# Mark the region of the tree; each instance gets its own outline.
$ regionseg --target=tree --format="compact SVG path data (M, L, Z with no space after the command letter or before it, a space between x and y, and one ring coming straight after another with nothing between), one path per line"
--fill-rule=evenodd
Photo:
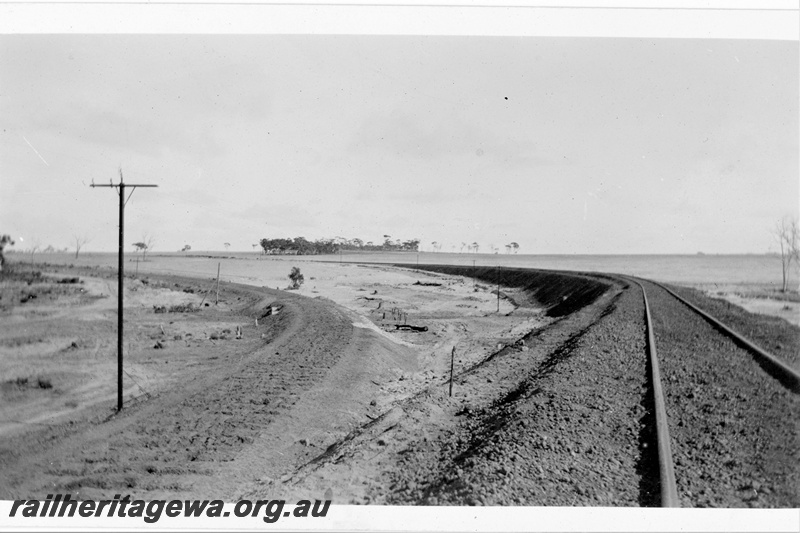
M191 246L187 244L181 249L181 252L186 252L191 250Z
M473 248L475 253L477 254L479 250L479 245L477 242L473 242L471 245L472 249Z
M290 289L299 289L300 285L304 282L304 277L299 268L297 267L292 267L291 271L288 277L289 277L292 282Z
M30 251L31 255L31 260L33 263L33 258L36 253L41 249L41 243L40 239L36 238L32 239Z
M15 244L13 240L10 235L6 234L0 236L0 270L1 272L5 265L5 260L3 252L6 246L10 246Z
M510 246L512 250L513 249L515 254L516 254L519 248L519 244L515 242L511 242L508 246Z
M143 261L146 261L146 254L153 249L156 241L154 235L148 232L145 232L142 237L142 241L139 243L134 243L134 245L141 249L143 253ZM143 248L136 245L144 244Z
M74 235L75 247L76 248L75 255L76 260L82 247L90 242L89 237L85 236Z
M785 217L777 222L772 232L778 242L780 249L780 255L782 270L782 292L787 292L790 279L791 266L793 261L797 264L800 264L800 226L796 218Z
M147 244L144 242L135 242L137 243L133 243L133 245L136 249L137 253L142 253L146 252L147 248Z
M223 244L225 245L224 246L227 251L230 248L231 244L227 242Z

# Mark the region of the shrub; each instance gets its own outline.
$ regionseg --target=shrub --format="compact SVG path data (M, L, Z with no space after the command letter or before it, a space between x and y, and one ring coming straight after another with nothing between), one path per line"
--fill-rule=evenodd
M304 277L299 268L297 267L292 267L291 271L288 277L289 277L292 282L291 289L298 289L304 281Z

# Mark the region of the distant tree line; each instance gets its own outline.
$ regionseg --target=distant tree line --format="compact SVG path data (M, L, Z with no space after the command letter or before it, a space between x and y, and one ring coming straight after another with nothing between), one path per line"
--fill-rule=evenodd
M376 244L372 241L364 241L358 238L349 239L340 237L310 241L303 237L270 239L262 238L259 244L265 254L306 255L336 254L342 251L409 251L414 252L419 250L420 239L413 239L404 241L399 239L392 241L387 234L383 242Z

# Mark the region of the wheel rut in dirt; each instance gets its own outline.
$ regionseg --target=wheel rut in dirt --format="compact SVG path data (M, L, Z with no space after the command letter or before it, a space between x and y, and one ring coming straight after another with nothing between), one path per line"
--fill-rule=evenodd
M235 293L249 300L238 312L247 321L258 319L261 338L251 350L243 351L241 345L207 373L194 373L186 382L149 400L131 405L102 423L86 424L59 432L52 430L40 453L26 455L21 461L4 469L4 498L38 496L55 491L70 492L81 497L110 497L117 493L134 490L149 497L189 490L198 479L212 475L218 465L229 461L291 407L304 392L320 381L335 364L353 333L352 323L330 304L322 301L240 285L225 284L228 295ZM44 461L50 462L50 467L26 469L25 465ZM280 308L280 313L264 316L265 304Z
M322 489L329 481L349 472L352 483L342 489L341 499L351 503L484 505L639 505L651 499L653 466L643 452L649 445L646 393L644 327L640 300L620 283L611 280L607 291L547 327L524 336L524 343L506 346L456 377L454 398L448 397L446 381L427 388L347 436L314 460L297 470L284 486L288 493Z
M210 338L192 345L222 350L217 358L198 353L170 360L178 350L143 351L141 365L186 365L186 378L130 402L119 415L28 431L18 440L0 439L0 448L14 453L0 459L0 495L13 498L68 491L81 498L108 498L119 492L145 497L299 498L332 493L335 503L475 505L656 506L658 493L652 404L641 291L614 276L528 271L529 279L512 269L502 282L503 312L494 312L494 284L503 270L459 268L413 289L444 294L452 308L473 309L468 319L446 307L416 308L428 292L403 300L406 280L340 290L336 306L331 301L225 283L222 292L233 296L236 320L245 326L245 339L216 344ZM797 435L789 417L797 411L796 398L781 393L751 358L656 290L652 299L661 363L671 404L668 414L674 437L682 504L697 506L794 506L798 470L779 466L797 464ZM395 299L419 321L433 326L425 333L388 332L377 295L389 305ZM450 398L443 359L453 346L466 354L455 376ZM209 281L164 277L165 283L196 287ZM143 338L167 320L150 312ZM342 307L348 293L366 303ZM477 281L448 278L476 273ZM376 298L362 298L369 289Z

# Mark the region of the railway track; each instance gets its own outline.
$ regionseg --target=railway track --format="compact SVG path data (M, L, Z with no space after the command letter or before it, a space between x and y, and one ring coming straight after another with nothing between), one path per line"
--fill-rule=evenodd
M503 350L461 376L457 389L462 396L455 406L447 399L445 386L433 387L421 397L403 406L400 420L426 421L430 404L451 414L413 430L396 420L368 430L330 462L359 462L357 449L376 449L370 433L390 448L380 453L384 461L371 467L377 475L370 493L372 501L395 504L458 505L656 506L681 507L796 507L800 501L800 440L796 420L800 410L800 397L793 389L791 375L781 375L781 365L763 362L741 338L730 338L727 329L700 315L657 283L620 276L599 275L615 284L581 323L559 334L555 326L528 340L529 353Z
M800 375L777 357L767 352L659 283L624 277L641 287L645 307L658 455L662 506L780 507L797 505L800 482L798 471L800 445L796 422L800 407L797 396Z
M787 366L769 362L746 342L674 296L667 288L649 281L616 276L621 291L606 310L554 350L528 362L527 372L520 369L499 379L517 383L513 392L487 405L476 402L473 412L446 432L434 447L416 443L404 451L390 478L394 486L391 503L515 505L625 505L683 507L796 507L800 501L800 437L797 430L800 398L793 387L791 374L777 369ZM475 376L489 375L487 369L478 367Z

